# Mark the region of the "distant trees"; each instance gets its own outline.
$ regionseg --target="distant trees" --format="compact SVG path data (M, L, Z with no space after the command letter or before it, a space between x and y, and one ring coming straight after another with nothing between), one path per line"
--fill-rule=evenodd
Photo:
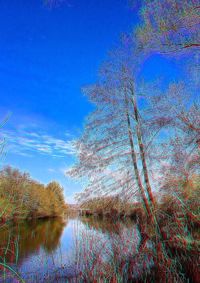
M63 189L58 183L54 181L45 186L30 178L30 175L27 173L23 173L18 170L11 167L7 166L0 171L0 201L1 199L0 208L0 215L5 217L12 218L14 214L22 218L31 217L38 217L57 216L62 215L65 207L65 203L63 193Z
M46 187L46 191L47 190L53 193L56 198L58 201L59 202L64 204L65 203L64 198L64 194L63 189L58 182L54 181L50 182Z
M47 195L48 193L50 200L50 201L48 205L49 208L52 214L52 215L56 215L62 213L63 213L65 204L64 198L63 189L57 182L53 181L46 186Z
M81 205L81 208L86 209L86 213L87 212L94 215L101 216L109 216L117 218L130 217L135 217L136 215L136 211L138 213L144 212L141 202L135 203L134 203L130 201L124 200L118 196L103 196L99 197L93 198L83 202Z

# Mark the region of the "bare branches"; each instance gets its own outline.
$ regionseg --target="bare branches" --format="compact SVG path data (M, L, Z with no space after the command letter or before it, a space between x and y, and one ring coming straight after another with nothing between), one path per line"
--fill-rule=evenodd
M175 52L183 50L193 49L197 48L198 50L200 46L200 34L199 30L200 24L200 19L199 0L192 1L184 0L166 0L164 1L152 0L150 1L143 1L143 5L141 11L142 25L138 26L136 31L136 35L138 39L138 49L145 51L155 51L160 53L171 52Z

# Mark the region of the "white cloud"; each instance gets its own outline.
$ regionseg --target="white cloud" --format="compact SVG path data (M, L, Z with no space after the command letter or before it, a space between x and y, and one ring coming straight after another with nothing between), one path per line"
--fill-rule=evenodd
M68 134L68 139L65 134L66 139L61 139L40 131L30 131L25 128L19 127L18 129L3 131L2 136L6 139L8 147L13 152L22 155L27 155L29 156L35 154L36 152L40 154L50 155L54 157L66 157L66 155L74 155L73 139L72 135Z

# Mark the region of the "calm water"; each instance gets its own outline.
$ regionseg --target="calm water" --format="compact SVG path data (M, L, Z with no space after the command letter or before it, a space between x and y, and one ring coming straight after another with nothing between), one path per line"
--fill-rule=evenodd
M113 253L117 253L118 257L130 256L137 252L138 243L140 242L137 226L134 222L116 222L91 218L80 218L67 218L64 220L59 219L41 220L37 220L33 222L28 222L6 227L0 229L0 243L1 261L13 268L23 278L25 282L68 282L72 278L77 277L79 273L89 268L99 268L99 262L107 265L113 257ZM1 267L1 282L18 282L12 271L5 270ZM138 262L138 270L140 269Z
M58 219L38 220L12 225L0 227L0 282L10 283L17 282L56 282L60 283L69 282L96 282L94 278L105 278L109 275L116 276L118 281L111 282L130 282L129 278L136 280L140 278L142 283L146 277L150 276L150 282L163 282L161 277L155 279L157 272L156 265L154 265L153 254L155 255L155 245L151 242L147 240L144 245L140 234L138 225L133 221L129 220L125 221L117 221L106 219L100 219L91 217L85 218L73 217L75 218ZM179 262L180 258L177 254L174 259L181 271L181 278L180 282L199 282L198 277L198 258L184 253L184 257ZM169 275L175 274L174 270L169 268ZM173 276L171 282L175 282ZM23 281L18 278L17 273Z

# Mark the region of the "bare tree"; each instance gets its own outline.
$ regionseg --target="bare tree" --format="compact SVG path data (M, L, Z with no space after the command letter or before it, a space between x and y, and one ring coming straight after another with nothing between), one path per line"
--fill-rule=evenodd
M85 131L80 141L76 144L78 152L79 163L70 171L71 175L87 176L90 180L86 192L94 192L98 193L103 191L104 193L119 192L123 187L132 182L132 186L134 180L131 167L133 160L136 160L136 156L132 134L130 111L128 103L128 95L122 82L124 83L120 78L119 71L112 66L108 68L108 63L102 70L99 83L91 87L88 87L85 91L90 100L95 103L96 109L88 118L85 127ZM137 179L137 183L140 182L139 170L138 170L136 161L134 161ZM125 175L130 177L124 179ZM118 78L114 76L117 74Z
M137 96L135 88L134 71L134 62L130 59L128 50L123 48L113 52L110 58L104 65L101 71L99 82L97 84L86 89L86 93L90 100L95 103L96 109L89 117L85 126L85 131L82 137L77 144L78 162L76 166L70 169L68 173L72 176L87 176L90 181L87 188L81 196L88 196L95 192L98 193L102 192L107 193L123 191L126 186L132 189L132 196L138 189L148 215L152 218L154 204L154 200L150 181L146 151L146 145L144 144L143 135L144 120L141 119L137 102Z
M199 138L200 134L199 130L200 120L200 108L199 99L195 92L190 92L191 87L186 86L183 82L170 84L166 92L149 97L149 103L151 103L149 118L150 116L149 126L158 127L162 124L164 130L158 143L156 149L154 144L152 145L151 150L154 162L157 166L157 188L160 188L160 193L170 196L176 196L177 200L181 200L181 205L183 205L185 210L191 217L196 218L190 211L187 198L188 190L194 190L194 195L196 195L195 183L200 173L200 165Z

